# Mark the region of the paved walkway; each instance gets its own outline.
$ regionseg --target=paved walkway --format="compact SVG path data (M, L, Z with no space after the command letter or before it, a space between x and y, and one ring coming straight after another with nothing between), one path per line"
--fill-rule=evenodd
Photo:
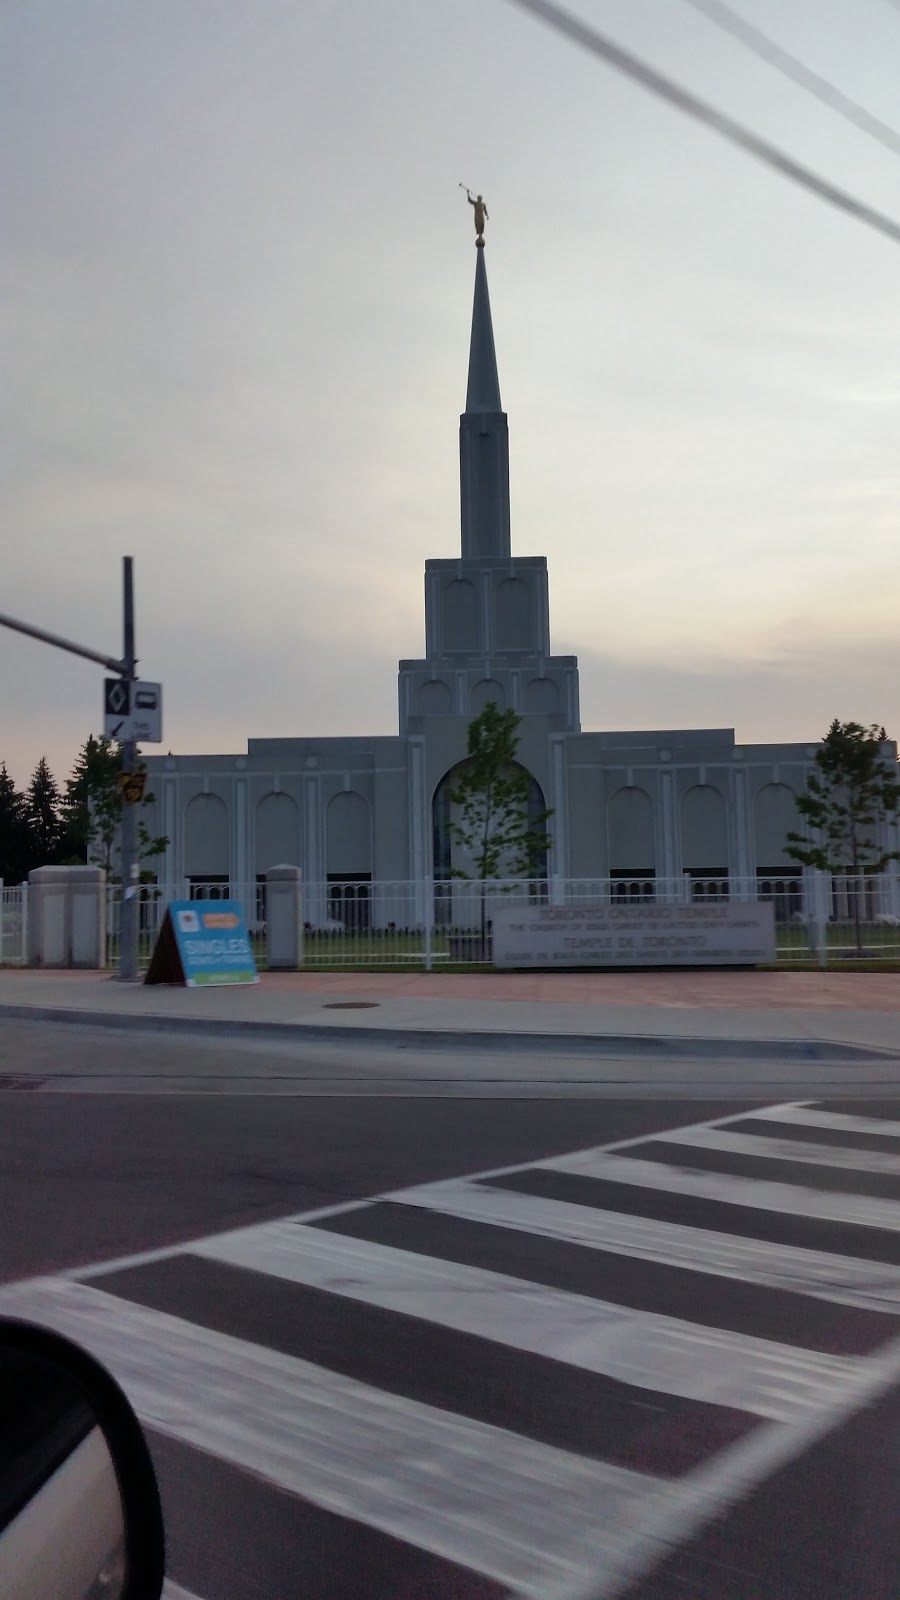
M756 1041L790 1040L829 1041L900 1051L900 976L886 973L668 972L549 974L307 972L264 975L257 987L200 990L120 984L107 973L6 970L0 971L0 1017L30 1015L67 1020L145 1020L149 1025L290 1028L305 1033L402 1034L408 1038L490 1035L496 1040L537 1036L542 1039L596 1040L654 1038Z
M445 1001L480 1000L609 1006L710 1008L853 1009L900 1012L900 973L810 971L659 971L544 973L467 972L463 973L377 972L308 969L301 972L263 973L258 987L232 991L266 1005L273 996L313 996ZM65 994L73 997L65 1003L79 1003L73 996L108 983L117 994L123 990L108 972L0 968L0 1000L9 994ZM181 992L175 986L138 987L149 1004L156 998ZM223 988L215 992L220 999L227 991Z

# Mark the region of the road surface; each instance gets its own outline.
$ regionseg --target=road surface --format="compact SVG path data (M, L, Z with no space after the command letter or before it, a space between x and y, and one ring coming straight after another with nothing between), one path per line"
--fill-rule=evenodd
M144 1422L158 1468L168 1528L171 1590L208 1599L497 1600L504 1595L635 1600L894 1600L900 1589L900 1099L668 1100L461 1098L178 1093L113 1093L21 1087L56 1050L84 1051L86 1072L113 1068L122 1040L84 1034L64 1047L57 1032L26 1026L3 1037L0 1146L6 1218L0 1245L0 1310L48 1321L86 1343L118 1374ZM135 1040L133 1052L164 1051L191 1082L204 1047Z

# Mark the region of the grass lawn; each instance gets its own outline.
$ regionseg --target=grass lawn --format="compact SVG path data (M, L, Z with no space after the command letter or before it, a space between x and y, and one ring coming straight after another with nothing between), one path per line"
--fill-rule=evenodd
M856 933L853 923L841 922L827 925L826 936L829 968L837 969L846 965L853 971L864 970L866 962L874 969L885 970L889 963L900 962L900 927L870 923L861 925L863 954L856 956ZM776 927L776 940L779 966L818 963L818 953L810 948L806 927L790 924L783 924Z

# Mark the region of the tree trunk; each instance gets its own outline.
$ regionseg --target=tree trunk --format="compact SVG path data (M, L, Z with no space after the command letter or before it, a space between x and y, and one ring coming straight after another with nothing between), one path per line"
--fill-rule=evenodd
M493 814L492 795L492 790L489 790L485 803L484 825L482 843L481 867L480 902L480 924L481 952L483 958L485 949L486 919L486 888L488 847L490 836L490 826Z
M860 889L860 882L857 878L854 896L854 924L856 948L857 957L862 957L863 950L859 903Z
M857 958L861 958L863 954L860 912L860 901L861 879L858 848L854 829L851 835L851 855L854 879L853 904L855 938Z

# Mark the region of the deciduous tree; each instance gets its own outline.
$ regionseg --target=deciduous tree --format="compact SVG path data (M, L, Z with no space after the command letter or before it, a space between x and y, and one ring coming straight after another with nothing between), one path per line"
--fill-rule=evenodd
M896 761L889 758L883 749L887 739L885 728L876 724L867 726L835 719L815 756L815 769L808 778L806 792L797 798L797 808L808 824L810 835L790 831L785 852L791 859L833 874L845 874L857 880L850 889L858 954L862 952L860 879L863 874L881 872L891 860L900 859L900 852L885 847L885 828L900 815L900 788Z
M485 934L485 885L490 880L508 876L533 878L542 870L550 842L546 827L551 811L530 812L529 802L532 780L526 770L517 763L519 716L512 710L501 711L492 700L470 724L467 733L467 756L449 797L458 814L451 824L452 835L473 863L473 874L455 868L453 876L473 877L481 883L481 932Z
M68 780L65 804L66 826L66 849L78 860L104 867L109 877L114 878L117 867L123 800L119 779L122 770L121 749L116 742L90 735L80 751L72 775ZM149 860L163 853L168 845L167 836L152 836L140 814L138 824L138 849L141 860ZM154 803L154 794L147 792L140 803L141 811ZM153 877L152 871L146 868L142 875L144 882Z

